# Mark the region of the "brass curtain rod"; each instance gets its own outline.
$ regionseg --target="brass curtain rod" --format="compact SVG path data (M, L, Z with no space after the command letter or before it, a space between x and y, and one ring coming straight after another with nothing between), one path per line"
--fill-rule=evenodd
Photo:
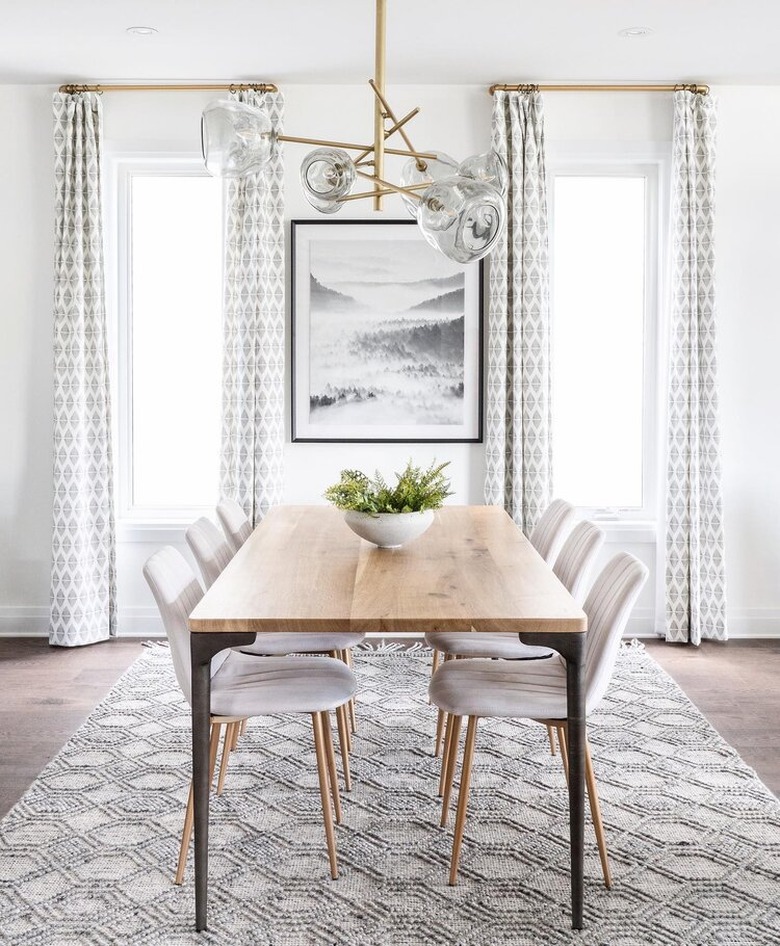
M211 84L173 84L169 85L155 84L66 84L59 86L59 93L72 94L87 92L126 91L238 91L278 92L278 86L268 83L235 83Z
M498 91L537 91L588 92L663 92L686 91L704 95L709 94L709 86L701 84L678 83L674 84L631 84L544 84L523 83L519 84L495 84L490 86L489 91L491 95Z

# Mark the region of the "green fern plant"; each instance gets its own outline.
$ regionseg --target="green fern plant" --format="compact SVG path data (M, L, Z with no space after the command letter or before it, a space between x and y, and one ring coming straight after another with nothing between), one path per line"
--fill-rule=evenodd
M403 472L395 474L397 481L392 487L377 470L372 478L357 470L342 470L339 481L326 489L324 497L339 509L373 514L417 512L441 507L446 497L452 494L449 481L443 473L450 461L437 465L435 459L426 471L414 465L410 459Z

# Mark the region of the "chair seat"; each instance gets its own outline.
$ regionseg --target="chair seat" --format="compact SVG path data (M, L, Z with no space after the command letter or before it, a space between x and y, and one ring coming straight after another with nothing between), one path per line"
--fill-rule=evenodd
M338 632L331 633L319 632L270 632L257 634L254 643L237 648L241 653L265 656L282 656L290 654L324 653L351 648L362 642L366 635L362 633Z
M343 662L327 657L270 657L266 659L232 651L211 680L211 713L216 716L247 717L286 713L313 713L332 710L344 704L355 695L357 688L355 676Z
M550 659L517 663L478 659L446 662L434 673L429 686L430 701L446 712L458 716L535 718L534 719L567 719L566 678L566 662L555 652Z
M523 644L516 633L450 632L426 632L425 641L429 646L441 652L458 656L523 660L532 660L550 658L556 652L548 648Z

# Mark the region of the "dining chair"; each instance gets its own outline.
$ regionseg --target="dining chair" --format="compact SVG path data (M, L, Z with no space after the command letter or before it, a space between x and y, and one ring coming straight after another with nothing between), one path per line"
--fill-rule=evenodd
M202 576L206 591L210 588L233 557L234 551L220 530L212 521L205 517L200 517L185 530L185 539L195 559Z
M433 648L435 657L440 652L444 654L445 661L455 658L474 658L523 660L546 659L555 653L552 649L525 644L520 641L518 634L509 632L482 633L474 632L429 632L425 634L425 642ZM583 521L574 528L566 539L555 561L553 571L575 600L580 604L587 590L589 574L605 539L605 533L590 521ZM435 755L438 756L441 750L444 730L445 714L439 710L435 739ZM549 733L551 753L555 754L555 738L551 727ZM435 659L432 674L439 662Z
M561 499L556 499L550 503L529 535L529 540L544 560L550 565L555 561L567 533L575 517L575 509L571 504Z
M221 729L226 726L217 792L222 791L230 751L239 725L249 717L303 713L311 715L320 792L331 875L335 880L338 875L332 805L336 823L341 823L341 807L331 731L330 712L344 707L355 694L357 687L354 674L343 662L326 657L256 658L230 649L221 652L212 659L211 678L210 783L213 779ZM185 699L191 704L191 680L189 615L203 596L204 592L193 571L179 552L169 545L151 556L143 567L143 574L151 589L164 624L176 677ZM193 824L193 791L191 782L175 879L175 883L182 884Z
M461 721L464 716L468 721L463 758L449 878L449 884L455 884L467 810L478 720L485 717L529 718L557 729L567 778L567 740L566 663L559 654L545 660L514 662L477 659L446 662L438 669L429 686L430 701L449 715L439 790L443 796L441 824L446 825L455 770ZM605 695L616 661L622 635L637 598L647 578L648 569L630 553L619 553L607 564L596 580L583 606L588 619L585 662L586 716L592 714ZM586 783L605 885L611 887L611 878L595 778L589 745L586 740Z
M228 541L236 553L252 532L252 525L241 506L234 500L224 497L218 504L216 508L217 517Z
M244 654L265 657L295 654L326 654L339 659L351 668L352 664L351 649L365 639L365 634L360 632L264 632L256 635L254 643L237 648ZM201 572L207 591L235 554L222 533L209 519L201 517L186 530L185 537ZM354 701L350 700L344 711L348 718L346 730L346 749L351 752L351 736L356 730L357 723ZM348 767L345 772L346 788L351 791L351 777Z

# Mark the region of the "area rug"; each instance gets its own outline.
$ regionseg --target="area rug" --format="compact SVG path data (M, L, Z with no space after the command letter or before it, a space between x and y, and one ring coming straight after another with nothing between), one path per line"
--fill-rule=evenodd
M614 879L610 892L603 887L592 827L587 825L585 930L570 931L567 798L560 760L550 755L544 728L531 722L484 721L479 732L469 817L458 886L446 885L452 830L438 828L437 762L432 755L434 714L425 697L431 653L360 652L355 661L360 687L351 794L343 795L344 824L336 830L341 878L329 880L309 719L278 717L252 721L231 763L225 793L212 801L209 930L195 934L191 860L184 887L172 884L189 775L189 720L164 647L152 647L126 674L0 825L0 943L12 946L69 946L223 944L230 946L533 946L573 944L584 946L777 946L780 939L780 804L640 646L623 648L608 696L589 724Z

